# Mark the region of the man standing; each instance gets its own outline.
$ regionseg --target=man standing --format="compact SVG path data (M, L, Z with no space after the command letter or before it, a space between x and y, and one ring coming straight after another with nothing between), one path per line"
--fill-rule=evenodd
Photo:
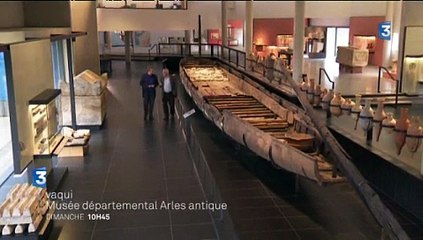
M169 119L169 112L171 116L173 119L175 110L174 105L176 94L176 86L174 78L171 77L167 68L164 68L162 72L163 76L162 80L161 78L162 95L163 93L162 100L164 113L165 117L164 119L167 120Z
M156 88L158 85L158 80L157 76L153 73L153 69L152 67L148 67L147 69L147 73L143 74L140 81L140 84L142 88L142 92L144 108L144 120L146 120L148 116L150 120L153 120L153 112L154 104L156 93Z

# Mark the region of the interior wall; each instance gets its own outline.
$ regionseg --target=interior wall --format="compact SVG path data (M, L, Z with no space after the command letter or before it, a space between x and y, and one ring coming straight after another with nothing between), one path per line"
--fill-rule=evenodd
M221 14L221 2L207 1L190 1L188 4L188 10L164 10L157 9L153 10L149 9L109 9L97 8L98 28L99 31L113 31L117 30L122 31L128 31L143 30L147 31L174 30L190 30L198 28L198 15L202 15L202 29L206 30L207 29L220 28Z
M410 26L423 25L423 19L422 14L423 6L423 2L419 1L403 1L403 8L404 16L403 21L404 21L403 25L406 26Z
M24 19L23 2L21 1L3 1L1 2L0 3L0 28L8 28L23 27L24 25Z
M27 165L33 158L33 138L29 112L29 106L28 101L46 89L50 88L54 88L53 79L53 71L51 49L51 44L49 39L44 40L34 41L18 44L14 44L10 47L12 63L12 68L14 89L16 105L16 110L17 122L19 141L23 143L25 148L21 153L21 168Z
M260 19L255 18L253 21L253 42L258 44L269 45L276 45L276 41L277 35L282 34L293 34L294 28L294 18Z
M75 76L84 70L89 69L98 74L100 74L100 61L99 54L98 35L97 24L96 5L96 1L71 1L71 23L72 31L80 31L87 32L87 36L77 37L74 43L74 70ZM113 10L119 12L122 10ZM114 20L119 21L118 18Z
M310 19L310 26L315 26L334 27L349 27L350 22L348 21L351 19L347 18L314 18Z
M25 27L68 27L71 25L70 14L70 1L24 1L23 5L24 17L24 23Z
M369 64L376 65L376 66L383 65L383 58L384 50L383 52L384 40L378 39L378 24L385 21L385 16L375 16L371 17L350 17L350 32L349 36L350 38L350 45L352 45L354 35L369 35L376 36L376 41L375 52L373 56L369 56Z

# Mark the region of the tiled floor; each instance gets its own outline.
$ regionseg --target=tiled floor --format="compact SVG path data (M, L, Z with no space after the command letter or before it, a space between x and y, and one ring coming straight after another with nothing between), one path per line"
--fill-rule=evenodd
M303 72L307 74L309 78L314 78L317 82L319 78L319 69L324 68L327 72L331 80L335 82L335 91L340 92L345 95L349 95L371 93L377 93L378 66L365 66L362 73L339 73L339 65L334 58L320 59L310 59L306 58L304 61ZM391 93L395 93L395 82L386 78L382 78L381 83L381 92ZM331 85L322 72L322 86L326 88L331 88Z
M140 74L146 68L145 64L133 65L131 71L125 71L123 62L118 62L109 83L110 93L108 97L108 115L104 128L100 131L94 133L90 142L90 154L84 159L77 158L62 160L59 165L68 166L69 173L61 188L62 191L73 191L73 201L82 203L86 201L103 202L139 202L168 201L201 202L205 199L196 175L180 128L175 125L175 121L164 122L159 96L156 100L155 117L153 121L144 121L141 106L140 88L138 83ZM212 239L216 238L211 218L207 211L200 211L190 214L181 211L159 210L148 210L129 211L107 211L101 213L110 213L110 221L56 221L56 227L52 239L68 240L101 239L164 239ZM159 69L159 65L155 63L154 68ZM64 213L70 213L65 211L57 211Z
M160 99L156 100L155 120L146 122L142 119L141 102L138 81L139 76L146 67L146 63L133 63L131 71L124 70L124 62L113 62L113 75L109 83L110 93L108 97L108 117L103 129L94 133L90 142L90 153L85 159L77 158L63 160L58 164L69 167L69 173L62 186L61 191L73 191L73 201L117 202L172 201L194 202L204 201L205 197L194 168L180 128L175 121L163 122L162 117ZM205 154L209 165L223 199L230 206L228 210L240 239L343 239L380 239L380 228L348 183L326 187L321 187L303 178L300 182L301 188L299 193L294 193L294 177L286 172L276 169L267 162L231 141L220 132L198 112L191 117L191 122ZM50 239L70 240L77 239L161 239L183 240L218 239L210 214L202 211L194 212L164 210L149 211L110 211L111 221L56 221L55 229ZM181 91L180 96L188 110L192 105L191 101ZM414 239L420 239L418 230ZM155 69L159 69L160 64L154 64ZM70 213L64 210L57 212Z

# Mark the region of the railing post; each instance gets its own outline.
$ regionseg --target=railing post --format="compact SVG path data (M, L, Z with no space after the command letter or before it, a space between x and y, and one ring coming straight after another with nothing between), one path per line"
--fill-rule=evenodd
M211 56L214 57L214 46L215 45L211 44Z
M239 62L239 55L238 57L239 52L237 50L236 52L236 65L238 68Z
M180 47L181 56L184 56L183 51L183 45L181 42Z
M319 68L319 82L318 82L321 87L321 80L322 74L321 76L322 68Z
M159 42L158 47L158 54L160 57L161 53L161 46L160 48L161 44Z
M379 66L378 75L377 90L378 93L380 93L380 88L381 74L381 70L382 70L381 66Z
M228 60L230 64L231 62L231 48L228 48Z
M247 70L247 53L244 53L244 70Z
M193 55L191 53L191 50L192 44L187 45L189 46L189 55Z
M397 78L396 83L396 88L395 103L395 108L397 108L398 102L399 88L399 81Z

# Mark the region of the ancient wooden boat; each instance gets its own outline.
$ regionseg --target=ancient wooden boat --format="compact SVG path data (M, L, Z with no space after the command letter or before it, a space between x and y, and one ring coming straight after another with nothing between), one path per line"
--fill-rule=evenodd
M322 148L323 143L322 138L310 121L305 121L304 116L297 108L280 103L262 91L246 79L242 79L229 72L217 62L209 59L185 58L180 61L180 75L182 84L187 92L204 115L226 134L239 143L245 146L260 156L270 161L279 167L312 180L320 184L340 182L346 180L338 172L331 162L330 158Z

